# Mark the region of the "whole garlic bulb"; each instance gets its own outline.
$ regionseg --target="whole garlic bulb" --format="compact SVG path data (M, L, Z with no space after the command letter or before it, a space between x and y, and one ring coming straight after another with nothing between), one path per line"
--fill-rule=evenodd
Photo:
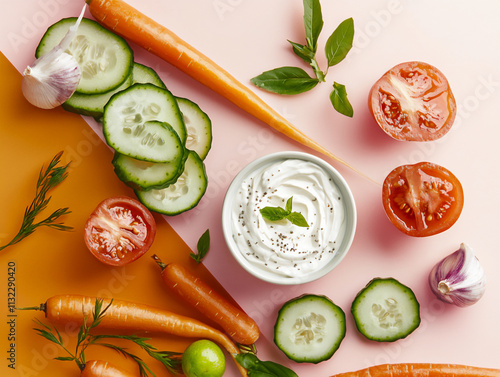
M486 286L486 280L484 270L479 261L475 256L473 250L467 244L462 243L459 249L442 260L433 267L429 275L429 281L430 287L436 297L445 302L454 304L460 307L464 307L474 304L483 296Z
M27 67L23 73L22 86L22 92L26 99L32 104L40 108L47 109L51 109L60 105L70 98L76 90L81 77L81 71L78 63L76 59L65 51L75 36L79 25L86 9L86 4L85 4L79 17L74 25L70 27L67 33L58 45L54 47L51 51L37 59L32 65Z

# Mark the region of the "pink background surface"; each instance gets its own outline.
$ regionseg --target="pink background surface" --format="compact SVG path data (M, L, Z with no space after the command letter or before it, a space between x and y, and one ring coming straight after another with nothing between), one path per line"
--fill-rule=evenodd
M323 376L382 363L409 362L458 363L499 368L500 307L498 303L500 254L499 220L500 196L498 107L500 96L500 3L495 1L408 1L390 0L322 1L324 25L319 47L344 18L353 17L356 29L355 44L345 61L329 70L327 81L308 93L292 97L272 95L252 87L261 97L308 135L379 183L397 165L426 160L445 166L461 180L465 191L465 206L459 221L446 233L423 239L410 238L397 231L386 218L382 208L380 186L331 161L349 183L356 199L358 214L357 234L349 254L333 272L318 281L300 286L277 286L261 282L244 271L231 257L223 239L220 222L223 197L231 180L242 167L259 156L281 150L308 150L278 134L163 61L134 46L136 60L154 68L175 95L192 99L208 113L213 123L214 142L206 162L210 182L207 193L197 208L168 221L194 250L200 234L209 227L213 243L204 263L234 298L260 325L263 335L257 344L261 358L286 363L302 376ZM250 87L249 79L265 70L285 65L302 65L293 54L286 39L304 42L302 1L284 0L190 0L180 1L128 0L131 5L166 26ZM447 76L457 100L458 112L455 125L443 139L429 143L398 142L385 135L372 120L366 104L369 87L387 70L400 62L418 59L435 65ZM304 293L326 294L347 313L347 335L340 348L330 360L317 365L291 364L272 343L272 330L278 309L287 300ZM364 340L356 331L349 310L354 296L368 281L377 276L396 278L413 289L421 304L422 324L409 338L390 344L380 344ZM78 15L84 1L54 0L25 0L1 4L0 49L21 72L33 59L34 49L47 27L61 18ZM428 273L435 263L458 248L462 241L471 245L485 268L488 279L487 293L476 305L463 309L441 303L431 293L427 284ZM340 116L330 105L328 97L334 79L346 86L355 114L353 119ZM92 128L100 132L93 119L86 119ZM238 375L229 365L226 376ZM320 65L325 66L324 56L319 52Z

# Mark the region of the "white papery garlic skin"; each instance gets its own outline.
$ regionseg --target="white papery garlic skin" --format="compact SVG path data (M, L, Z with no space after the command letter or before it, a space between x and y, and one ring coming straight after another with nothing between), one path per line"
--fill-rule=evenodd
M23 75L22 86L22 90L25 97L31 104L43 109L51 109L60 105L70 98L76 90L81 77L81 70L76 60L73 56L55 49L35 61L33 65L26 68Z
M464 243L462 243L459 249L455 252L446 257L433 267L429 276L429 281L430 287L436 297L445 302L454 304L460 307L470 306L475 303L483 296L486 286L486 279L483 267L475 256L471 247Z
M54 47L51 51L37 59L32 65L27 67L23 73L22 86L22 90L23 94L28 101L35 106L45 109L51 109L60 105L70 98L76 90L81 77L81 71L77 61L73 56L65 52L75 35L86 8L85 4L80 15L75 24L70 28L65 36L58 45Z

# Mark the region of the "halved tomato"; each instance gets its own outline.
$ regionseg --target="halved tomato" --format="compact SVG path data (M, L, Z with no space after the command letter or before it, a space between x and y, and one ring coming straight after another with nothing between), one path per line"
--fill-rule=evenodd
M383 75L372 87L369 96L369 108L376 121L383 130L394 139L410 141L428 141L438 139L447 133L453 124L457 111L455 99L448 82L443 73L436 68L426 63L413 61L400 64L394 67Z
M124 196L107 198L99 204L89 217L86 223L84 236L85 242L89 250L98 260L109 265L120 266L127 264L141 257L150 247L155 237L156 231L156 223L150 211L136 200Z
M450 228L458 219L462 211L464 200L463 188L460 182L449 170L430 162L422 162L412 165L403 165L396 168L387 176L383 184L382 197L384 209L391 222L402 232L411 236L422 237L437 234Z

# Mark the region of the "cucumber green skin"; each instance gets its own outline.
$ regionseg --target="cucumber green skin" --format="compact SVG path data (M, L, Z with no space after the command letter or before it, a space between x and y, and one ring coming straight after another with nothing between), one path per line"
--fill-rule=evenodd
M161 208L150 204L145 197L150 190L134 190L136 196L141 203L147 208L151 211L169 216L174 216L183 213L192 209L197 206L200 201L204 195L208 186L208 177L203 162L197 154L196 152L191 151L187 150L186 156L186 160L190 157L195 159L196 163L200 166L200 171L202 174L202 178L205 183L203 191L201 191L197 201L192 202L190 206L185 206L182 210L178 211L172 211L167 208ZM168 187L168 185L165 187L164 188Z
M374 278L357 294L351 306L351 313L353 316L357 330L367 339L379 342L393 342L405 338L417 328L418 328L421 322L420 313L420 305L413 291L408 287L404 285L394 278ZM404 292L414 303L416 310L418 313L417 318L412 327L408 329L408 331L397 334L392 337L388 337L380 338L371 336L365 332L363 324L359 320L356 311L357 306L367 292L381 282L389 282L400 287Z
M327 297L323 295L305 294L288 301L282 306L278 313L274 328L274 342L279 349L290 359L299 363L311 363L316 364L322 362L331 358L338 349L346 334L346 317L344 311ZM288 352L283 346L279 340L279 328L282 318L287 315L286 313L289 308L302 302L312 300L310 299L321 300L332 308L340 322L343 329L343 331L337 341L330 350L318 358L310 358L298 357Z
M86 23L91 24L93 28L109 35L112 35L126 52L126 58L128 62L129 69L124 74L121 81L114 83L116 84L103 90L90 92L83 91L77 87L76 93L81 93L89 94L98 93L104 93L117 88L132 74L134 59L134 53L125 39L110 31L105 28L96 21L86 18L82 18L81 23ZM53 29L57 28L66 23L70 26L74 25L78 17L70 17L68 18L64 18L50 26L48 28L42 37L35 51L35 57L38 59L47 48L46 45L49 37Z
M182 128L178 130L174 128L182 142L184 146L187 138L187 131L185 125L183 121L182 114L179 108L176 100L172 93L167 89L162 88L157 86L150 83L136 83L125 89L114 94L110 99L104 108L104 114L107 108L113 105L113 100L118 97L129 91L138 89L142 89L155 88L160 91L163 91L165 95L171 99L174 104L175 108L174 110L176 114L180 121L178 125ZM104 125L104 132L106 128L106 118L105 115L102 121ZM103 133L106 139L108 138L106 132Z
M164 89L168 89L164 83L154 69L148 66L135 62L134 63L132 73L133 84L140 83L150 83Z
M105 106L111 97L113 95L137 83L150 83L161 88L166 89L166 87L155 71L151 68L139 63L134 62L132 73L120 86L105 93L93 94L89 94L76 92L61 106L67 111L95 118L98 122L102 122L102 118ZM95 105L89 107L86 103L87 99ZM136 74L140 70L140 77Z
M105 106L111 97L115 94L127 88L133 84L132 75L130 75L119 87L111 90L109 92L96 94L88 94L75 92L66 102L61 105L67 111L95 118L99 122L101 122ZM89 106L86 102L87 100L95 103L95 106Z
M167 187L171 184L175 183L177 179L181 176L184 170L185 162L188 156L188 151L186 150L183 154L178 163L178 168L176 172L170 176L164 178L164 180L160 180L154 183L146 183L141 181L130 173L122 168L118 161L119 161L120 154L116 151L112 162L114 169L115 173L119 179L134 190L141 190L162 189Z
M195 109L205 121L209 128L208 132L207 141L207 147L202 151L197 151L201 159L204 160L208 154L211 148L213 136L212 135L212 124L211 120L207 114L200 108L198 104L186 98L180 97L176 97L178 103L180 108L182 103ZM181 112L182 114L182 109Z

